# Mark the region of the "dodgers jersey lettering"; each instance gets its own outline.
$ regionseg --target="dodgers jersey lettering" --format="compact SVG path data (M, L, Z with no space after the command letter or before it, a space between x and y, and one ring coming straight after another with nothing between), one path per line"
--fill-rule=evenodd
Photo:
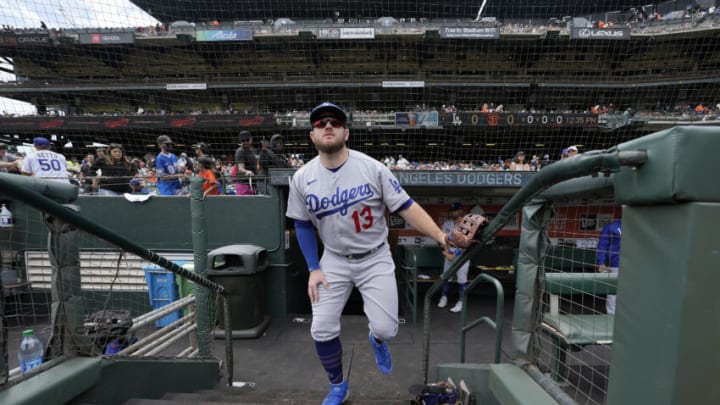
M69 183L66 159L62 154L47 150L41 150L27 157L23 161L22 171L26 173L32 173L34 177L58 180L61 180Z
M384 216L386 205L393 213L410 199L408 195L387 167L376 160L358 151L349 150L349 158L338 170L334 172L322 166L318 157L314 158L295 173L291 182L286 216L297 220L311 221L317 229L326 249L341 255L364 253L387 240L388 231Z

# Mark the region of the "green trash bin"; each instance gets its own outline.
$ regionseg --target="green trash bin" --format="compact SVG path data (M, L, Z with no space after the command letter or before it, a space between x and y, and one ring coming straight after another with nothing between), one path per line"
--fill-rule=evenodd
M268 265L267 252L264 248L252 245L230 245L213 250L208 253L208 266L207 275L208 279L224 287L230 300L230 321L233 338L255 338L262 334L269 324L270 317L266 314L264 300L264 272ZM217 323L220 328L224 328L222 313L218 307ZM215 336L224 337L224 331L217 331Z
M195 293L195 283L186 279L182 277L176 276L175 281L177 285L179 298L183 298L187 296ZM190 262L185 264L181 265L181 267L191 272L194 272L194 262ZM191 309L189 305L184 308L184 315L188 315Z

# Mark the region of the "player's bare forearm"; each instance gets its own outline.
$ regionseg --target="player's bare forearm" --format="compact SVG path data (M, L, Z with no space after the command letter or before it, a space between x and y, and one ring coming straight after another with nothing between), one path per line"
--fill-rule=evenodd
M409 207L398 214L416 230L432 238L444 247L445 243L445 235L434 220L430 216L419 204L414 203Z

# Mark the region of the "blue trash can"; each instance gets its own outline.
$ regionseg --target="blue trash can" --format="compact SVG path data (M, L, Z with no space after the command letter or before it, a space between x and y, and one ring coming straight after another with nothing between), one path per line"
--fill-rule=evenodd
M175 281L175 274L160 267L154 264L152 264L144 267L145 277L148 287L150 303L153 310L160 308L177 300L179 296L177 285ZM183 316L183 311L180 309L169 314L155 321L156 327L160 328L166 326L179 319ZM180 266L188 263L188 261L174 261L172 262Z

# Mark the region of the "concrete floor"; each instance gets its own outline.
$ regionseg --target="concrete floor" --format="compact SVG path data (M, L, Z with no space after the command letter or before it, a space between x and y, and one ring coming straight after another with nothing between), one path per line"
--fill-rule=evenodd
M284 319L274 319L264 334L257 339L234 340L235 381L253 383L255 394L253 398L279 391L316 393L319 402L327 392L328 384L327 377L316 355L313 341L310 335L309 315L300 315L294 318L304 318L304 323L292 318ZM349 380L352 400L356 403L367 401L409 399L414 398L408 392L410 385L423 383L423 326L420 320L417 325L402 323L397 338L388 343L393 357L393 372L389 375L382 374L376 367L374 353L368 341L368 324L364 315L343 315L341 341L343 345L343 361L345 376L352 356L352 367ZM438 309L433 305L431 312L431 333L429 357L429 382L445 379L447 376L437 376L434 365L441 363L460 363L460 340L461 314L449 312L448 308ZM466 362L489 363L493 361L495 332L488 325L482 325L467 333ZM469 320L485 316L495 317L495 297L471 297L468 314ZM512 317L512 302L506 302L503 341L503 349L509 349ZM215 354L217 358L223 358L224 344L219 339L216 343Z

